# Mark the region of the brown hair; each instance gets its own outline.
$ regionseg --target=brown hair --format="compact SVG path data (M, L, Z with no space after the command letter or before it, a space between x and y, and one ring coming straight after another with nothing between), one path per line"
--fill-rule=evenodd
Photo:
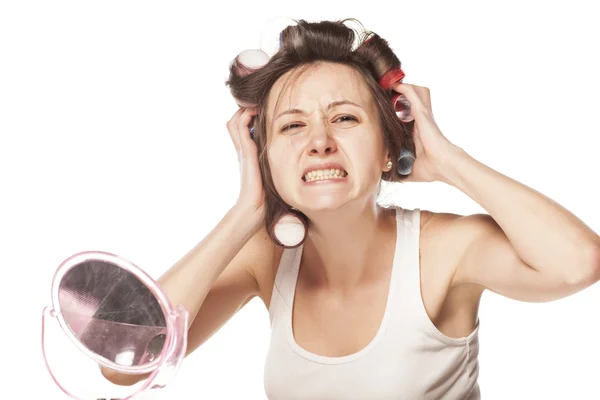
M345 21L358 21L352 18L342 20L314 22L310 23L304 20L295 21L297 25L288 26L281 33L281 46L277 53L272 56L266 65L250 73L241 70L235 59L229 67L230 75L226 82L234 98L241 103L257 105L261 111L255 118L253 137L257 147L262 180L265 193L266 214L265 219L266 228L274 242L280 244L273 234L273 228L280 217L288 213L295 213L308 229L308 219L304 214L285 203L278 194L273 183L268 158L266 119L266 106L271 89L278 79L290 70L296 70L295 79L311 66L324 62L342 64L352 67L363 77L375 102L378 113L384 144L390 154L393 166L390 171L382 173L382 181L397 182L407 178L397 173L397 161L402 149L406 147L414 153L414 144L412 140L413 121L409 123L401 123L392 104L393 93L391 89L384 91L378 83L380 78L391 69L400 68L401 64L386 40L371 31L358 32L346 25ZM356 40L359 46L352 49Z

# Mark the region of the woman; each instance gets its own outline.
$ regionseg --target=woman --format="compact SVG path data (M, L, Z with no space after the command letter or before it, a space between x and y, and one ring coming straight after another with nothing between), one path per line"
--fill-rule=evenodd
M400 62L383 38L371 33L363 35L359 47L352 46L356 34L342 22L299 23L282 31L280 51L258 68L245 69L232 62L228 84L241 107L226 125L239 157L242 178L239 199L215 229L159 279L173 303L185 306L190 312L189 355L250 300L259 295L270 313L272 334L265 372L265 387L269 398L339 399L478 399L478 304L484 289L515 299L532 302L552 301L572 294L592 285L600 276L600 238L576 217L550 199L480 163L444 136L433 119L429 89L401 82ZM489 214L462 215L380 206L376 200L382 181L443 182L456 187L481 205ZM306 225L306 236L299 246L283 246L274 229L281 215L296 214ZM395 103L398 93L407 97L414 122L404 123L397 118ZM398 158L408 150L417 156L409 176L398 174ZM142 378L103 372L114 383L130 385ZM253 123L253 137L248 126Z

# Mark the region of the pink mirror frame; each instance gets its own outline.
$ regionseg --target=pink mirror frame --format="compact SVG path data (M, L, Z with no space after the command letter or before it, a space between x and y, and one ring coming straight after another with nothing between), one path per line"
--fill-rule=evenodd
M43 309L41 343L45 364L53 380L64 393L73 398L78 399L59 383L51 368L46 356L45 345L45 338L46 318L56 318L60 327L79 350L102 366L122 373L139 374L151 373L143 385L133 393L121 400L130 399L148 388L153 389L163 388L171 381L184 358L187 348L187 342L188 312L181 306L174 308L162 289L149 275L136 265L123 258L111 253L100 251L85 251L73 255L63 261L57 269L53 279L51 292L52 298L52 306L47 306ZM101 261L113 264L129 272L139 279L144 284L156 298L163 310L167 324L165 343L160 354L148 364L139 366L124 366L107 359L91 351L78 340L66 322L61 312L59 297L59 289L62 278L73 267L85 261Z

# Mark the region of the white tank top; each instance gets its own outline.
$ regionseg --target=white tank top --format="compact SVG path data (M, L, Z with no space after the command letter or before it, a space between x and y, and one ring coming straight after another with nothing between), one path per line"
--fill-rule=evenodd
M479 319L474 330L469 336L461 338L451 338L440 332L430 320L422 302L420 283L419 250L420 209L408 210L396 206L397 239L386 307L378 332L368 345L356 353L340 357L329 357L317 355L305 350L296 343L292 329L292 307L303 246L284 250L276 275L269 308L271 335L264 372L264 385L267 396L272 400L295 399L312 400L341 399L345 400L362 399L420 399L477 400L481 397L478 382L478 341Z

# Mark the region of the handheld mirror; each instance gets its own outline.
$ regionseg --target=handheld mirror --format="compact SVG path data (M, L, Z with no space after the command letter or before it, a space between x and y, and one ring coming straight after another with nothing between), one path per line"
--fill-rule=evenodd
M165 387L172 379L185 356L187 345L188 312L182 307L174 308L158 284L138 266L114 254L98 251L87 251L73 255L61 263L55 273L51 289L52 305L44 308L42 318L42 350L48 371L60 389L72 398L81 399L66 387L74 385L75 377L81 382L81 369L79 365L69 365L71 373L67 374L65 379L59 379L51 367L48 352L51 348L46 342L50 325L54 319L79 353L85 355L84 360L95 362L95 377L83 385L94 391L99 382L109 383L102 375L100 366L125 374L150 374L139 386L127 387L132 392L121 399L129 399L145 390ZM65 360L56 361L56 366ZM96 399L102 396L86 397Z

